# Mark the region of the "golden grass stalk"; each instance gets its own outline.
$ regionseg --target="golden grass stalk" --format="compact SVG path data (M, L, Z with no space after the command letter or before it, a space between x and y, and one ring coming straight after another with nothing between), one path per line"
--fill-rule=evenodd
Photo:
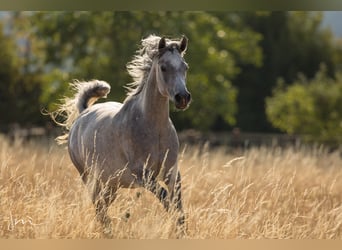
M338 152L329 153L323 148L253 148L243 152L233 152L225 148L210 150L208 146L184 148L180 155L180 170L183 176L182 188L184 207L187 217L187 239L257 239L261 238L284 239L342 239L342 159ZM53 144L29 143L16 143L12 145L4 138L0 138L0 238L102 238L101 227L95 219L95 212L86 188L68 157L66 150ZM118 197L111 207L109 213L113 222L113 233L115 238L153 239L158 238L175 238L175 215L168 214L153 195L143 189L119 190ZM142 193L138 199L137 192Z

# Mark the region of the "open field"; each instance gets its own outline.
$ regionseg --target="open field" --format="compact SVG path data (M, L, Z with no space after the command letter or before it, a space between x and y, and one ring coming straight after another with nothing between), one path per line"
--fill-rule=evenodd
M184 206L187 216L187 239L230 239L241 238L245 239L268 238L278 239L282 238L299 239L342 239L342 159L338 152L329 153L322 148L306 149L302 147L285 149L277 148L255 148L242 152L232 152L223 148L211 149L205 146L187 147L183 145L180 157L180 168L183 178L183 192ZM94 210L87 192L68 156L66 149L53 144L29 143L16 143L11 145L4 137L0 137L0 238L102 238L101 228L94 218ZM148 192L141 189L120 190L118 197L110 208L115 238L175 238L174 227L175 216L166 213L159 202ZM142 193L138 199L137 192ZM131 216L126 219L128 211Z

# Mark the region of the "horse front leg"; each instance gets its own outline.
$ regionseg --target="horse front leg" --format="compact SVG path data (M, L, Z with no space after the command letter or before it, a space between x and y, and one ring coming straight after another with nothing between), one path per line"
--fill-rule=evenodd
M155 194L160 201L168 212L176 212L178 217L176 227L177 225L177 236L183 236L186 234L185 217L183 209L181 189L181 176L179 172L176 167L176 169L171 171L164 179L163 183L158 182L156 179L152 178L149 181L147 187L151 192Z
M183 209L182 199L181 188L181 176L179 171L177 171L174 183L175 184L169 183L168 188L170 195L169 199L168 199L170 203L169 209L175 210L176 211L178 216L177 221L177 235L179 236L183 236L186 234L185 215Z

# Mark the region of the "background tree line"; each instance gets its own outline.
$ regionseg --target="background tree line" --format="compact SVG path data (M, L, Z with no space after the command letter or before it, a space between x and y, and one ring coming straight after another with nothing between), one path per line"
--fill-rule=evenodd
M109 99L123 101L125 94L124 85L132 81L128 76L125 66L131 59L141 39L152 33L173 37L185 34L190 41L187 53L185 57L190 66L188 77L188 86L194 98L191 108L184 112L170 112L178 129L194 128L200 130L229 130L236 126L246 131L268 132L281 131L311 135L319 139L324 129L330 132L322 138L341 142L341 138L336 140L336 134L341 132L342 111L339 70L341 66L341 47L334 39L330 31L321 28L322 13L316 12L149 12L133 11L131 12L12 12L9 19L2 24L0 35L1 54L0 61L0 97L1 127L4 131L8 125L15 122L24 125L37 124L44 125L49 119L41 114L41 109L53 110L61 97L68 94L68 83L74 79L87 80L97 78L109 82L112 87ZM318 115L308 118L312 113L298 112L297 105L310 106L316 113L333 115ZM325 124L326 119L330 125L326 128L317 125L317 129L306 130L307 124ZM319 91L310 91L313 82L320 82ZM292 86L301 86L304 91L293 91ZM288 119L297 120L292 124ZM320 92L320 97L313 93Z

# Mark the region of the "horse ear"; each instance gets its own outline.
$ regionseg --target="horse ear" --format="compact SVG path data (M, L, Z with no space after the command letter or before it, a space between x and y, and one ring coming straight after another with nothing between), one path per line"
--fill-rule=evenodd
M181 40L180 43L180 51L183 52L187 49L188 39L187 37L183 35Z
M159 42L158 47L159 51L160 50L166 47L166 42L165 37L162 37Z

